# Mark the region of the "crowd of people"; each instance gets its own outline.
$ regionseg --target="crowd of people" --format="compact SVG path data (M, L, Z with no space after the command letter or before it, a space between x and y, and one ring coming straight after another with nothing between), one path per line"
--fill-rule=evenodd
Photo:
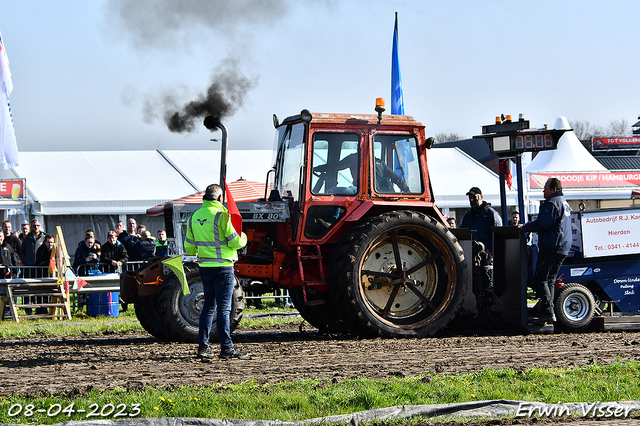
M152 237L144 225L137 225L135 219L129 218L127 231L122 221L117 222L116 231L110 230L107 234L107 242L103 244L96 240L94 231L90 229L86 230L84 239L78 243L74 256L73 267L78 275L85 275L94 269L104 272L119 272L127 261L140 261L154 257L163 257L168 255L167 233L163 229L157 231L157 238ZM2 224L2 231L0 235L0 278L6 279L15 278L39 278L48 276L51 256L54 245L54 236L43 231L39 220L34 219L29 223L21 223L21 232L13 231L11 221L5 220ZM23 302L37 304L44 301L31 298ZM36 308L36 314L46 314L46 308ZM25 308L27 316L32 313L32 309Z
M118 221L115 229L107 232L107 242L103 244L96 240L93 230L86 230L84 240L79 242L75 253L73 267L81 275L93 269L97 269L97 265L102 265L101 272L112 272L121 271L123 265L130 261L141 261L156 257L164 257L168 255L168 246L166 230L161 229L157 231L157 237L153 237L144 224L138 224L134 218L128 218L126 229L123 221Z
M94 231L90 229L86 230L84 239L78 243L74 256L73 267L76 272L81 275L90 269L83 265L104 265L103 272L115 272L128 261L140 261L154 257L163 257L168 255L167 233L163 229L157 231L157 238L152 236L144 225L137 225L135 219L129 218L127 231L122 221L117 222L116 231L110 230L107 234L107 242L103 244L96 240ZM2 223L2 231L0 235L0 273L3 278L17 278L19 273L21 277L30 278L37 278L45 276L50 263L51 254L54 243L54 236L43 231L39 220L34 219L29 223L22 223L21 228L21 233L12 230L12 222L7 220Z

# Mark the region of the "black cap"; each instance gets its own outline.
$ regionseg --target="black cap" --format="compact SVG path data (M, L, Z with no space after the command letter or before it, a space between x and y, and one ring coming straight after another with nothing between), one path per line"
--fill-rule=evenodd
M467 196L471 195L475 195L479 194L482 195L482 191L477 187L472 187L466 194Z

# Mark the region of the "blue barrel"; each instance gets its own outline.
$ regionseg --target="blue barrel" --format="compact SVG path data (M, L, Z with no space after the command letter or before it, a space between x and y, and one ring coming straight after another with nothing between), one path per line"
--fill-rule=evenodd
M102 316L115 317L119 317L119 292L110 292L106 293L87 293L87 314L92 317Z

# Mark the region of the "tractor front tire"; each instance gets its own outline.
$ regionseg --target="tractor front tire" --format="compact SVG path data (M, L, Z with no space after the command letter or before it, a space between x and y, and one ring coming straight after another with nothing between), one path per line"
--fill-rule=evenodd
M162 321L166 324L174 337L174 340L187 343L198 343L198 338L200 313L204 304L204 296L202 282L197 268L184 267L190 294L184 296L181 282L173 275L165 281L158 297L158 307ZM235 330L243 316L244 308L244 300L243 289L236 278L232 301L230 319L230 327L231 331ZM209 340L217 341L216 317L214 317Z
M135 314L141 325L145 330L155 337L162 340L175 340L171 331L163 322L158 310L158 296L154 295L152 296L139 296L135 304Z
M423 213L412 211L395 211L372 218L344 234L332 256L330 284L333 301L347 324L351 324L357 333L363 335L390 337L424 337L433 335L446 326L455 318L462 303L468 280L467 268L463 250L451 232L439 222Z

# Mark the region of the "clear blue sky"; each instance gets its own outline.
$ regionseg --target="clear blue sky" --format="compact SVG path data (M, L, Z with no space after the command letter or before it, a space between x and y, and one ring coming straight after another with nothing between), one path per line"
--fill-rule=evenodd
M429 135L449 131L471 137L498 115L524 113L534 126L553 125L557 116L604 125L615 119L626 119L633 125L640 113L639 55L640 29L640 1L619 1L455 1L299 1L128 0L1 0L0 26L11 65L14 87L11 99L19 151L49 150L202 149L212 147L211 134L198 123L195 133L173 134L159 118L160 102L171 91L178 106L193 99L208 87L213 70L232 64L252 83L241 108L225 121L229 131L230 149L271 149L273 142L272 113L282 118L306 108L318 112L372 113L376 96L389 100L394 11L399 13L399 48L406 112L425 124Z

